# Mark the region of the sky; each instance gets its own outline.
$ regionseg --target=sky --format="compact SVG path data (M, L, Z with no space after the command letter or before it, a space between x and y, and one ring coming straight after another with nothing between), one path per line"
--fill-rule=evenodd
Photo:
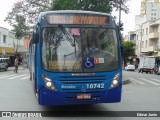
M135 19L135 15L139 15L140 13L140 8L141 0L130 0L127 5L129 6L130 12L127 14L126 14L123 12L122 11L121 20L124 24L124 31L122 33L125 35L127 35L129 31L133 31L134 30L135 22L134 23ZM11 11L13 6L16 1L19 1L17 0L0 0L0 27L3 27L8 29L10 30L13 28L6 22L4 22L4 20L7 15L7 13ZM118 15L119 17L119 12L117 11L118 12L113 12L112 14L117 16L117 20L119 20Z
M11 26L6 22L4 22L4 20L7 15L7 13L11 11L12 9L12 7L17 0L0 0L0 27L2 27L6 28L10 30L11 28Z
M130 31L134 31L135 27L135 15L140 15L140 11L141 1L143 0L130 0L127 4L127 5L129 8L129 13L127 14L122 11L121 14L121 21L125 24L123 25L124 31L122 32L123 34L124 35L128 35L129 30ZM117 22L119 22L119 12L117 11L118 12L113 12L112 15L117 16Z

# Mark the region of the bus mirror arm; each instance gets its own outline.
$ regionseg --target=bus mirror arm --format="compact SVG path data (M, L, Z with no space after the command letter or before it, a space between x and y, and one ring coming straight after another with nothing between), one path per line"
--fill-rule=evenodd
M34 43L38 43L38 37L37 30L34 30L32 36L32 42Z

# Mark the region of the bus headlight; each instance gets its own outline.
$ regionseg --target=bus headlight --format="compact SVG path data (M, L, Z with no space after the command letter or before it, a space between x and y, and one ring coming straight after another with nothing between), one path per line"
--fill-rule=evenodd
M43 80L44 78L45 83L45 87L52 90L56 91L57 90L51 79L45 75L42 75Z
M120 73L119 73L115 75L110 86L110 89L117 87L119 83Z
M52 86L52 82L46 82L46 87L51 88Z

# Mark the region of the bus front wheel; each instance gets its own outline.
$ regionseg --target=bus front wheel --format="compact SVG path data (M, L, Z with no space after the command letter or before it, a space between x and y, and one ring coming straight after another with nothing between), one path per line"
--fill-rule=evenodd
M35 82L34 80L33 85L34 93L37 99L38 99L38 88L37 90Z
M32 75L30 71L30 79L32 82Z
M32 74L30 75L31 79L31 80L33 84L33 90L37 100L38 99L39 99L37 86L36 81L32 78L34 78L34 74Z

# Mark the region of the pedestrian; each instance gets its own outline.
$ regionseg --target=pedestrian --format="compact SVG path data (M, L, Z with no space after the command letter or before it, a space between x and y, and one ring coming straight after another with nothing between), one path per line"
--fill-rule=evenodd
M15 68L14 72L18 73L17 72L18 68L18 58L16 57L15 61L14 65L15 63Z

